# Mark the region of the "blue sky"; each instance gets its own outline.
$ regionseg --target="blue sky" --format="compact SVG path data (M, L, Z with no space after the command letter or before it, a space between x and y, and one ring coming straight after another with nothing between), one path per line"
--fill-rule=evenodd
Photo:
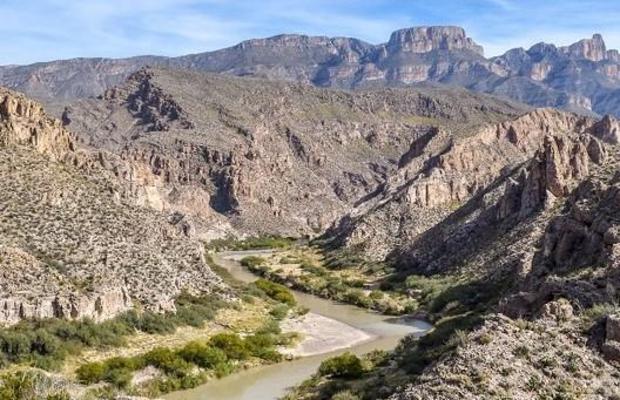
M310 0L306 1L266 0L241 1L227 0L0 0L0 64L19 64L82 56L124 57L143 54L176 55L212 50L232 45L249 38L264 37L282 33L299 33L334 36L352 36L374 43L386 42L391 32L399 28L420 25L462 25L471 37L484 46L487 55L497 55L512 47L527 47L542 40L561 45L568 44L597 32L602 34L609 48L620 48L620 2L616 0L571 0L559 1L537 0L474 0L470 1L426 0Z

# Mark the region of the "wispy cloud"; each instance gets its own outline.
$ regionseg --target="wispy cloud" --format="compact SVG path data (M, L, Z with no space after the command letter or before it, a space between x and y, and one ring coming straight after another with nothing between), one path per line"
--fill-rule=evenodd
M462 25L476 41L485 46L487 54L494 55L513 47L528 47L539 41L567 44L597 32L602 33L610 47L620 47L620 4L615 0L567 0L563 2L545 2L537 0L436 0L431 3L425 1L359 0L265 0L258 2L251 0L69 0L1 0L0 7L3 22L0 26L0 64L21 63L81 56L122 57L141 54L175 55L212 50L236 44L242 40L288 32L333 36L352 36L374 43L385 42L393 30L414 25Z

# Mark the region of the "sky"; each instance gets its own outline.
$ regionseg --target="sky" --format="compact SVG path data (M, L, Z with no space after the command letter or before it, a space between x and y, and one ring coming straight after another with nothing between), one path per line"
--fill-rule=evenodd
M124 57L147 54L173 56L214 50L233 45L243 40L285 33L354 37L376 44L386 42L391 32L400 28L423 25L457 25L465 28L469 36L484 47L486 56L498 55L511 48L530 46L540 41L566 45L596 33L602 33L608 48L620 48L620 0L567 0L561 1L539 0L430 0L246 0L0 0L0 65L19 64L77 57Z

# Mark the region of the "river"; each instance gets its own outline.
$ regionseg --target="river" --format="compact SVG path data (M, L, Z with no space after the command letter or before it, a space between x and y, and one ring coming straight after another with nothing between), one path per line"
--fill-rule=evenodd
M390 350L396 346L400 339L409 334L423 335L431 326L424 321L385 316L356 307L338 303L300 292L293 291L299 304L308 308L313 312L342 322L371 334L372 339L352 347L324 354L296 359L292 361L253 368L236 373L218 380L214 380L190 390L176 392L163 396L167 400L275 400L285 394L287 389L300 383L312 375L324 359L349 351L358 354L363 354L375 349ZM230 272L236 279L248 283L258 278L241 266L237 260L249 255L269 254L271 250L260 251L228 252L218 254L214 257L215 261Z

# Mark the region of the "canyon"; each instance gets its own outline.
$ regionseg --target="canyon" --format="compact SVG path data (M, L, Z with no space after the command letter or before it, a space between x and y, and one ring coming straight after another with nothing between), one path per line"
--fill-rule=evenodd
M268 301L268 292L233 281L212 258L213 242L234 247L265 238L285 241L299 253L275 253L268 269L259 258L251 268L272 279L310 291L312 277L322 277L316 294L326 298L340 289L344 300L362 305L376 298L406 304L381 310L428 320L434 327L424 337L406 336L392 352L368 355L358 376L318 373L286 395L293 399L392 399L565 398L606 399L619 397L620 325L617 307L620 189L617 106L618 51L607 50L600 34L563 48L543 43L486 60L482 49L459 27L419 27L396 31L386 44L372 45L353 39L287 35L247 41L226 50L175 58L143 57L122 60L82 59L0 69L0 113L0 319L3 334L33 321L91 321L100 325L131 313L171 317L186 297L229 302L237 312ZM585 86L576 85L575 71L579 70ZM45 107L14 88L43 101ZM274 312L265 306L262 318Z

